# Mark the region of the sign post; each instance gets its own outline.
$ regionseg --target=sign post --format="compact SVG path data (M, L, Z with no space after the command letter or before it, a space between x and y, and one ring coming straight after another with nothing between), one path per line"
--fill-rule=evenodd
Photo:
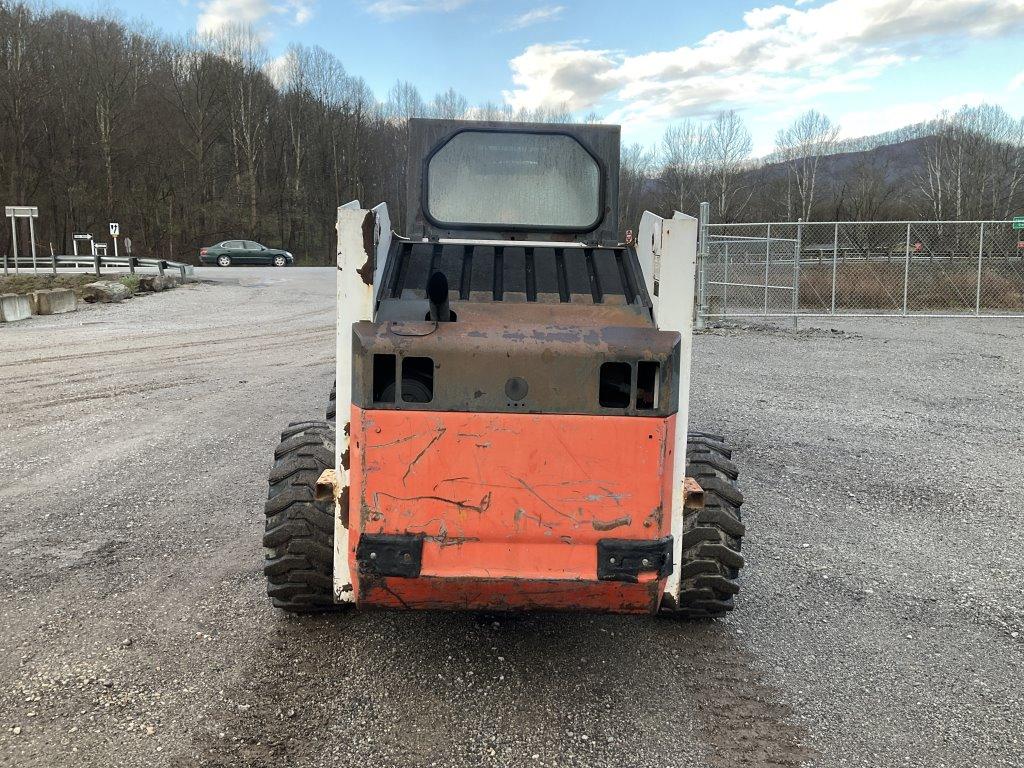
M115 222L110 222L109 227L110 234L113 238L114 252L114 257L115 259L119 258L118 249L119 223ZM128 262L130 272L134 275L134 268L132 265L131 260L129 257Z
M17 230L16 219L21 218L29 218L31 252L34 272L37 272L36 248L33 219L38 217L38 208L34 206L6 206L5 210L6 216L11 219L12 237L12 249L16 274L19 274L19 260L17 241ZM5 259L5 274L7 274L7 264Z

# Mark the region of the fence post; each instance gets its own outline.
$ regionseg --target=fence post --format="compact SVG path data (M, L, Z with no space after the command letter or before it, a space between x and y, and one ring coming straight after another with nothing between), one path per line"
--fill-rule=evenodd
M904 274L903 301L902 316L907 316L908 298L909 268L910 258L911 223L907 222L907 226L905 250L905 265Z
M838 246L839 223L836 221L834 231L834 244L832 266L832 278L831 301L831 313L834 317L836 308L836 290L837 268Z
M38 275L38 270L36 246L34 228L34 223L33 216L28 216L30 237L30 244L33 268L33 273Z
M15 275L19 274L19 257L17 241L16 217L12 215L11 217L12 233L12 245L11 249L13 253L14 261Z
M52 266L52 272L55 277L57 274L57 259L54 247L52 242L49 243Z
M980 231L979 246L977 268L976 293L976 297L975 316L980 316L981 281L982 275L982 264L985 235L985 221L980 224Z
M101 274L101 257L98 251L95 251L93 255L94 265L94 271L96 276L99 277Z
M794 283L792 304L793 320L793 324L794 330L798 330L799 300L800 274L800 263L802 248L802 238L803 220L802 218L797 221L797 234L795 247L793 279Z
M765 279L764 290L764 315L767 316L768 312L768 297L769 275L769 266L771 246L771 225L770 221L767 225L766 238L766 250L765 271L764 275Z
M708 228L710 216L710 204L706 202L701 202L699 212L699 237L696 295L697 314L695 328L702 330L705 326L705 319L707 314L706 293L708 242Z
M728 310L728 301L730 254L729 253L729 242L725 240L724 247L724 262L723 295L723 307L722 314L727 316Z

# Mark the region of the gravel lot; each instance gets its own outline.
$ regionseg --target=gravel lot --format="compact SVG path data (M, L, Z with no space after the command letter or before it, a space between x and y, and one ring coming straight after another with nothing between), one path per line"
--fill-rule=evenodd
M692 423L731 437L747 495L746 570L738 610L725 621L689 624L632 617L364 613L300 620L273 611L263 593L260 538L266 472L279 429L292 418L319 415L333 375L333 269L199 270L218 282L0 328L0 512L2 523L0 655L0 764L26 766L193 766L197 765L552 766L1009 766L1024 765L1024 589L1018 565L1024 550L1024 410L1020 408L1024 321L849 321L800 330L734 327L704 332L696 340Z

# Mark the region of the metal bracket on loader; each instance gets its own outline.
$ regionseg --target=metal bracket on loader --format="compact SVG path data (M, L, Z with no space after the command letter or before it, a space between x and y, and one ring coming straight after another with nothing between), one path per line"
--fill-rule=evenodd
M673 537L669 535L660 539L654 540L605 539L598 542L598 579L605 581L620 581L636 583L641 573L656 573L658 578L664 578L673 572ZM683 482L684 504L686 508L699 509L704 507L704 491L694 478L686 477Z
M421 569L424 534L362 534L358 542L356 556L360 573L381 576L395 576L409 578L415 578L420 575Z
M684 502L684 508L691 509L701 509L705 506L704 495L704 491L694 478L689 477L685 477L683 482Z
M321 474L316 483L314 496L316 501L338 501L338 487L336 473L334 469L325 469Z
M641 572L656 573L659 579L668 576L672 571L672 535L658 539L650 540L603 539L598 542L598 578L603 581L619 581L636 583Z

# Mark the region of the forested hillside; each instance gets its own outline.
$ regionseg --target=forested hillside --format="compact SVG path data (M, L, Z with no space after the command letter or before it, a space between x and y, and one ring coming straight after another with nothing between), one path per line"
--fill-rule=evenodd
M39 206L38 241L66 253L74 232L105 233L107 222L117 220L139 254L193 260L198 246L230 237L247 237L292 250L303 263L330 263L335 207L352 199L389 202L396 222L403 221L406 119L418 115L524 120L570 120L567 111L517 112L500 105L472 106L453 89L425 101L413 85L399 81L381 100L330 51L295 46L273 60L256 34L242 27L209 37L174 40L100 16L89 17L0 0L0 182L6 203ZM997 107L978 107L886 137L839 143L839 128L823 115L809 111L779 135L776 151L764 159L752 159L750 136L739 112L723 112L704 121L673 124L658 147L624 146L620 222L622 230L635 225L645 207L667 214L674 208L695 214L702 199L710 202L714 221L855 218L1002 218L1022 210L1022 124Z

